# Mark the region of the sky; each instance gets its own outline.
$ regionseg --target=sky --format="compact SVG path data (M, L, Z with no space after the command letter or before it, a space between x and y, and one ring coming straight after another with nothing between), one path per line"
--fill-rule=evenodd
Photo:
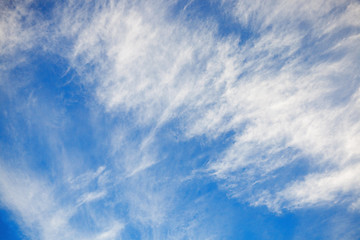
M360 240L360 2L355 0L238 0L150 0L146 1L114 0L93 1L79 0L52 1L48 0L1 0L0 5L0 239L8 240L29 239L41 240L72 239L80 240L145 239L220 239L327 239Z

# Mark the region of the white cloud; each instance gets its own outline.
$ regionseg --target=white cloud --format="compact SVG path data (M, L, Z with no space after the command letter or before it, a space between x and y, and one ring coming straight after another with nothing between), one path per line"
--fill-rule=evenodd
M67 221L72 214L72 208L63 208L55 201L53 189L52 187L40 180L22 171L13 171L2 166L0 169L1 176L0 181L0 185L1 203L11 210L15 213L24 230L31 236L35 237L37 234L40 238L47 239L54 239L61 234L69 240L74 233L69 226Z
M96 192L86 192L78 198L72 198L71 195L79 195L78 191L74 191L63 186L51 184L45 179L35 177L35 173L28 169L19 169L15 171L10 168L6 168L4 163L0 169L0 189L1 203L15 214L16 218L20 225L27 235L37 239L58 239L60 236L67 239L115 239L124 227L120 220L114 220L114 216L107 212L96 213L93 209L88 209L92 217L97 219L96 224L96 230L89 232L83 232L75 226L72 225L73 221L72 218L80 213L79 210L83 204L87 204L106 197L106 190L100 190ZM67 197L66 201L59 200ZM62 189L60 193L58 189Z
M82 195L78 200L78 204L81 205L85 203L87 203L101 199L107 195L106 191L97 191L95 192L89 192Z
M304 180L300 180L289 183L287 187L274 195L276 196L271 196L266 191L257 196L254 196L254 205L266 205L271 209L277 211L281 211L281 208L294 209L306 207L315 205L320 206L331 204L331 205L344 204L350 205L351 209L355 210L359 210L356 202L360 193L359 180L359 164L354 164L339 170L333 170L317 173L307 175Z
M27 18L27 20L31 19L31 12L29 15L26 2L22 4L13 4L9 2L1 2L0 23L0 54L5 55L13 53L19 49L26 49L30 48L33 43L34 37L34 31L26 25L26 21L20 19L23 18Z
M216 31L216 24L209 22L205 24L184 19L180 16L170 20L166 18L167 6L144 4L129 6L121 2L97 8L90 15L90 21L75 31L77 36L70 60L84 78L95 82L98 100L111 112L133 112L137 122L156 129L175 118L181 119L184 136L189 138L205 134L211 139L229 131L235 131L234 143L224 152L223 157L211 163L208 168L216 177L227 182L225 186L236 196L241 198L242 194L232 187L242 184L237 176L244 173L247 178L240 180L251 186L257 182L265 182L277 170L291 166L302 157L308 158L309 174L322 174L329 168L339 171L350 165L359 161L359 151L355 144L359 142L358 77L359 24L355 17L359 7L358 2L318 1L310 4L300 1L275 1L266 5L251 1L237 3L233 15L243 26L251 29L254 35L248 41L240 43L236 36L218 38ZM282 191L283 185L276 189L263 185L261 189L271 188L272 195ZM82 18L74 22L76 27L81 25ZM89 13L80 12L79 17ZM92 74L84 74L85 69Z
M360 151L353 145L359 142L359 120L360 116L358 95L359 89L356 65L360 60L353 50L358 48L359 36L358 30L338 40L337 35L341 30L357 26L357 21L338 24L337 19L349 19L359 8L359 4L350 4L335 17L329 13L335 7L334 3L324 12L316 12L317 7L311 10L308 5L286 7L284 12L276 13L273 20L266 20L272 30L260 30L260 37L244 53L245 57L263 56L252 63L262 67L255 67L245 83L240 83L237 87L228 89L231 94L224 95L239 109L238 114L232 114L237 121L230 121L230 129L234 129L238 123L248 122L235 138L235 143L225 152L224 157L209 166L215 175L224 180L234 196L242 197L241 192L245 189L254 187L253 192L257 190L255 186L262 182L270 182L269 178L277 177L277 170L291 168L295 157L302 161L299 154L309 159L309 174L301 184L301 175L292 188L300 192L307 192L309 183L323 188L318 191L309 191L307 197L313 201L304 200L300 195L289 197L286 190L281 190L285 185L274 187L261 185L260 189L265 190L261 202L273 208L278 208L279 202L288 201L287 206L294 206L302 201L308 202L301 207L315 205L321 202L326 204L343 203L344 197L350 202L357 198L359 192L352 188L344 192L320 186L329 177L327 170L341 172L348 168L353 170L345 173L350 177L348 182L341 181L343 174L336 174L332 177L341 183L339 187L344 187L349 182L356 183L356 175L360 174L356 165L359 161ZM308 36L301 36L302 32L298 28L302 21L307 21L314 33L307 31ZM291 45L284 43L284 35L297 36ZM306 46L299 44L306 40L305 37L309 37L315 46ZM287 60L280 69L276 69L283 58ZM308 183L306 179L314 174L318 176ZM277 195L277 200L271 201L271 194ZM288 154L289 148L297 151L293 154ZM207 122L200 122L199 126L208 126ZM271 19L271 12L263 16ZM262 16L262 11L258 9L255 12ZM319 51L316 46L327 48ZM304 15L303 11L315 14ZM353 86L352 90L347 90L349 85ZM311 51L320 56L312 55ZM322 20L324 25L318 25ZM339 194L333 195L333 190ZM308 55L310 60L305 60ZM211 121L212 117L206 120ZM297 12L289 15L293 11Z
M4 72L12 69L20 64L25 64L28 57L28 51L35 47L42 47L41 45L47 25L47 21L38 21L39 17L39 14L31 8L32 0L23 0L15 2L7 1L0 1L0 63L1 61L0 70L0 84L3 80L4 76L2 76Z
M101 233L94 239L97 240L103 240L110 239L108 240L114 239L118 239L118 235L123 228L124 228L124 224L122 224L118 222L115 222L111 224L111 228L107 230L103 230L105 231Z
M353 202L360 193L359 178L360 164L355 165L351 165L339 171L335 171L309 175L302 181L296 182L277 194L279 198L290 202L290 207L294 207L297 208L305 206L330 202L331 204L335 204L338 202L349 201Z
M107 171L105 171L106 167L104 166L100 166L95 172L89 171L85 173L75 177L69 177L68 181L71 188L75 189L75 190L84 188L88 186L89 184L95 180L98 180L102 178L102 177L106 177Z

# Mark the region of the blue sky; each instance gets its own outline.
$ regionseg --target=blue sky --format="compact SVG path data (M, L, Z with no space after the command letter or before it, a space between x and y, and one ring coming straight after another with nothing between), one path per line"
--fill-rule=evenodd
M0 239L224 239L360 239L360 109L360 2L336 0L240 1L225 0L143 1L42 1L20 0L0 2Z

